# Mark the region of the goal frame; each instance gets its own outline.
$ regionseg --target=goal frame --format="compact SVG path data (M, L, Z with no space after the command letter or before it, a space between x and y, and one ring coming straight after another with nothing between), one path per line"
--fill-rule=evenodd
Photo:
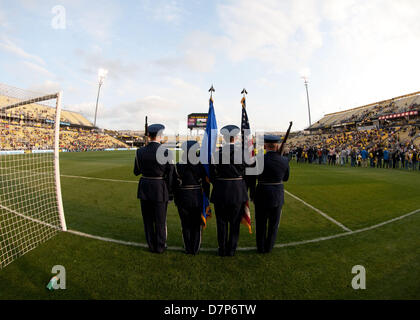
M26 100L1 108L3 110L11 109L17 107L39 102L49 100L56 99L56 108L54 126L54 170L55 180L56 198L59 215L60 222L62 231L67 231L67 226L65 218L61 190L61 185L59 153L60 153L59 147L60 133L61 112L62 90L54 94L50 94Z
M54 139L54 166L55 176L56 198L59 215L61 227L62 231L67 231L67 226L65 218L61 190L61 183L59 154L60 152L59 148L60 132L61 103L62 97L62 91L56 93L56 107Z

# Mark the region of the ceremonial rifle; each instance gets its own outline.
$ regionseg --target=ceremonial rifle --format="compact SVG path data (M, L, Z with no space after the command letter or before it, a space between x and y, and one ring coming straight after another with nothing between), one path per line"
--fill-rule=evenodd
M144 133L145 131L144 136L144 145L147 145L148 141L148 118L146 115L145 120L145 129Z
M283 155L285 146L285 144L289 136L293 122L291 121L289 125L289 127L284 137L280 147L278 151L279 154L282 155Z

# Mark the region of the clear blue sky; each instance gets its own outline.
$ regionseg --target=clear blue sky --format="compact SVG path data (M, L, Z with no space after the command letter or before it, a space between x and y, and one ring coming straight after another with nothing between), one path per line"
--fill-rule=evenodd
M152 121L165 123L170 132L186 131L188 112L208 112L208 90L212 83L216 90L214 97L219 128L229 123L240 124L240 92L244 86L248 91L247 107L252 129L284 131L290 119L294 121L296 129L303 129L308 123L306 95L301 76L308 76L313 122L325 114L420 90L420 66L418 62L420 49L420 1L416 0L318 0L283 0L263 1L245 0L223 1L48 1L16 1L0 0L0 82L14 86L44 93L59 90L64 90L63 102L66 108L81 112L92 121L97 91L97 70L104 67L110 71L101 91L98 126L116 129L142 129L145 114ZM65 9L65 29L57 29L51 25L58 13L51 10L58 5Z

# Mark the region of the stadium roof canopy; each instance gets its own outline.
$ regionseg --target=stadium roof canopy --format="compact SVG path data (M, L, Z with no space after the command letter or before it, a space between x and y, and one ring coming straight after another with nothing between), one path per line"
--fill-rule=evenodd
M326 114L319 120L311 125L312 126L307 129L312 130L347 125L353 125L358 122L369 121L374 119L378 119L385 115L401 112L406 112L408 107L415 105L420 105L420 91L416 92L369 104L341 111Z

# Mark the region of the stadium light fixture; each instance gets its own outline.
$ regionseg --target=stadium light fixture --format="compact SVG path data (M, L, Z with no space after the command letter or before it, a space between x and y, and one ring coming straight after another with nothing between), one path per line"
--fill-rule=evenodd
M96 103L95 114L94 123L94 127L96 127L97 112L98 106L99 96L101 87L108 73L108 70L101 68L98 71L98 82L99 82L97 98Z
M309 121L309 125L308 129L311 125L311 119L310 106L308 90L308 83L309 83L306 76L303 76L302 78L304 81L305 86L306 90L307 98L308 111Z
M101 68L98 71L98 80L100 84L103 84L103 82L106 77L108 73L108 70Z

